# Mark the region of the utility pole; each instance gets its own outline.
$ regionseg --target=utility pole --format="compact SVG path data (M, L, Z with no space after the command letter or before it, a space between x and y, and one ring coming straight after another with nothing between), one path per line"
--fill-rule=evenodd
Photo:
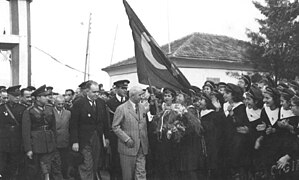
M87 41L86 53L85 64L84 79L85 82L86 80L87 68L87 64L89 66L88 60L89 56L89 42L91 30L91 17L92 13L90 13L89 20L88 30ZM89 77L89 73L88 71L88 75ZM89 67L88 68L89 70Z

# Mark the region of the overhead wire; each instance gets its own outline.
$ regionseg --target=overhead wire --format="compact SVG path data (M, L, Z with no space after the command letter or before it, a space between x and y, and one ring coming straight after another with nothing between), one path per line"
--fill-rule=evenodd
M85 74L85 72L84 72L73 67L67 64L64 64L64 63L60 61L56 58L47 52L35 46L31 45L29 46L32 47L43 53L47 55L52 59L58 63L67 67L68 68L84 74ZM91 75L90 73L86 73L86 74L90 76Z

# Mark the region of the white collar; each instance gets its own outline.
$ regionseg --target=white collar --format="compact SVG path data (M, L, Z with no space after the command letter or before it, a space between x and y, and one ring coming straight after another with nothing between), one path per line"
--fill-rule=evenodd
M253 108L249 109L250 108L246 107L246 113L248 118L250 122L252 122L260 118L261 113L262 109L260 109L254 110Z
M129 99L128 101L130 102L133 107L134 110L136 110L135 107L136 109L135 105L137 105Z
M230 115L229 114L228 108L230 104L228 103L230 102L225 102L223 105L223 109L226 116Z
M279 118L279 108L274 109L276 110L271 110L270 107L266 106L264 108L270 122L272 126L274 125Z
M205 110L201 110L200 114L201 116L202 117L214 111L213 109L207 109Z
M119 102L121 102L122 97L117 94L116 93L116 97Z
M292 112L291 110L286 110L282 107L281 106L280 113L280 119L284 119L295 116Z
M232 106L233 104L232 110L233 110L242 104L243 104L243 102L239 102L237 103L233 103Z

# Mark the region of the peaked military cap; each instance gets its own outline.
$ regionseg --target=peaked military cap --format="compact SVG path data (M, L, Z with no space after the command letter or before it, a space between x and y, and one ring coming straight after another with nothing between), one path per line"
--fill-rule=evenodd
M21 95L20 89L21 85L16 85L18 86L12 86L7 89L7 93L13 96L17 96Z
M6 86L0 86L0 91L6 89Z
M28 86L27 89L29 89L31 91L35 91L37 89L33 86Z
M115 85L117 87L128 87L128 84L131 82L128 80L120 80L113 83L113 85Z
M47 88L46 86L46 90L53 90L53 87L52 86L48 86Z
M35 97L40 96L45 96L49 94L49 93L46 88L46 85L44 85L40 87L34 91L31 95Z

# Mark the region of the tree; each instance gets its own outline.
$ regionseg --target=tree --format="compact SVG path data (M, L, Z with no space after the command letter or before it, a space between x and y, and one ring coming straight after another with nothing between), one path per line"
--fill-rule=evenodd
M298 0L265 0L265 4L255 1L253 2L255 6L265 17L264 19L259 19L257 20L260 26L259 32L253 32L248 29L247 35L251 40L252 47L249 51L252 60L258 70L270 72L273 75L276 81L283 78L293 79L297 75L299 75L299 5Z

